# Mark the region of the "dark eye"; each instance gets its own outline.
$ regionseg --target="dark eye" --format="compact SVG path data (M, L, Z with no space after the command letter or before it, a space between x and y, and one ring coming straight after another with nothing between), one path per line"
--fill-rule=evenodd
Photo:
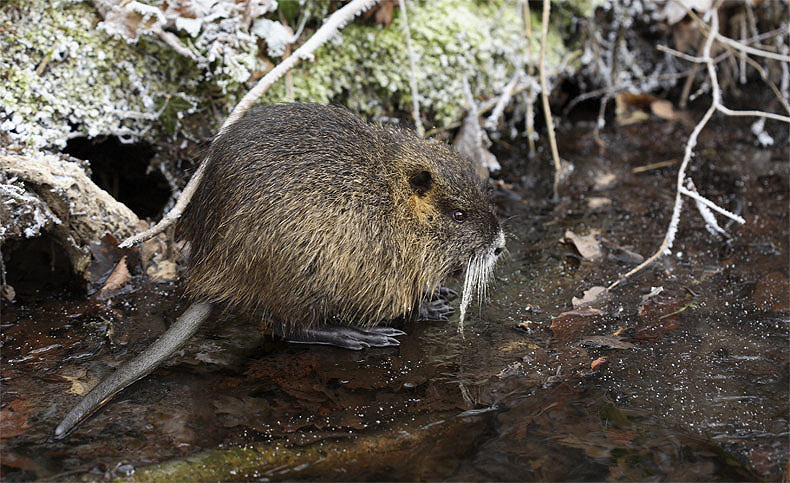
M465 220L467 215L466 214L463 210L457 210L453 211L452 216L453 220L459 223L463 223Z

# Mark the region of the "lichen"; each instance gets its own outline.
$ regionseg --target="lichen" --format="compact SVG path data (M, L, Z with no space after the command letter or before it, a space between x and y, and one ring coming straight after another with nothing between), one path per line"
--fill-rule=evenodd
M155 139L159 132L151 129L158 99L183 91L183 97L193 97L199 85L197 69L167 47L149 42L148 48L136 48L95 28L99 18L95 10L89 3L65 0L51 2L40 0L29 1L11 0L0 11L0 71L7 73L7 81L0 83L0 128L8 133L13 151L28 152L45 148L63 148L69 138L80 135L115 135L128 140Z
M0 172L0 246L8 238L32 238L38 236L52 224L61 224L62 222L36 194L28 190L22 181L14 177L9 177L4 173Z
M116 135L122 140L161 143L184 127L184 116L193 115L209 125L217 123L215 114L225 115L268 66L281 59L264 57L267 52L278 53L283 46L267 45L261 38L240 27L243 8L205 12L200 22L183 22L177 14L165 8L169 31L178 35L178 41L196 54L197 61L178 54L151 32L143 31L134 40L114 34L91 3L77 0L10 0L0 12L0 71L6 72L7 81L0 84L0 129L8 133L11 146L0 146L15 151L60 150L72 136ZM479 2L464 0L438 0L429 2L409 2L411 34L418 61L417 75L422 115L439 126L459 119L463 109L462 80L466 76L478 100L498 94L513 76L526 45L517 1ZM371 20L354 22L315 53L315 61L303 61L291 74L294 100L323 103L340 103L375 120L411 109L408 62L399 9L390 27L376 26ZM294 26L309 9L313 16L327 14L322 2L306 2L302 11L293 8L294 2L281 2L271 19L287 18ZM547 65L556 67L566 51L559 30L550 30ZM281 79L264 95L262 102L289 101L286 83ZM533 17L534 32L539 39L540 21Z
M410 2L409 19L413 44L418 61L417 76L422 110L439 126L459 119L463 109L462 78L467 76L477 99L498 95L513 75L523 46L523 26L515 2L483 3L454 0L438 0L430 2ZM352 109L374 118L394 115L393 109L410 110L409 68L405 39L401 25L402 17L398 16L387 28L361 24L348 25L336 40L316 51L315 62L304 64L293 73L294 99L325 103L338 101ZM547 63L549 70L558 65L566 49L558 32L552 29L548 38ZM263 97L262 102L287 101L284 85L276 85ZM533 19L534 37L539 38L540 22ZM532 45L537 60L538 44Z

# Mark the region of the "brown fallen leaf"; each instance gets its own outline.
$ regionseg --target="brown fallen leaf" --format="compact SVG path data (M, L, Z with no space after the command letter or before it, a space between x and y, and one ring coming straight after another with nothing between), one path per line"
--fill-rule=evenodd
M42 468L30 457L20 455L7 448L0 448L0 460L4 467L16 468L22 470L34 473L42 472Z
M624 92L620 92L615 97L615 113L617 125L623 126L637 123L645 121L650 118L650 114L647 112L651 103L657 99L653 96L648 94L639 94Z
M576 308L587 306L597 301L605 299L608 295L607 287L599 286L594 286L584 292L582 298L572 297L572 304L575 309Z
M592 345L598 347L606 347L614 349L630 349L635 347L635 345L625 341L616 336L589 336L581 340L583 345Z
M0 296L4 299L9 302L13 302L15 298L15 289L10 285L0 285Z
M87 371L81 368L76 370L73 374L62 374L60 377L70 383L71 385L67 391L68 393L80 396L87 394L96 384L99 380L91 379L86 379Z
M672 102L666 100L660 99L656 99L650 103L650 107L651 113L657 116L667 120L675 120L679 118L680 114L676 111Z
M659 338L667 331L680 327L680 323L677 316L682 312L690 308L695 308L694 304L682 298L658 295L648 300L639 307L638 313L641 321L635 329L634 337L640 340L655 340Z
M32 408L25 398L17 398L8 403L0 412L0 438L7 438L19 435L25 432L30 426L28 419L32 411Z
M510 364L499 372L496 376L497 378L502 379L510 376L523 374L523 364L519 362L515 362Z
M374 6L367 10L363 15L364 18L368 18L375 14L374 18L377 25L388 27L393 20L393 16L394 8L398 0L386 0Z
M127 267L127 257L125 254L116 265L112 272L96 295L100 299L105 299L110 297L113 295L126 285L131 279L131 275Z
M632 263L636 264L640 263L644 260L643 256L625 247L620 246L605 237L601 237L601 242L607 249L610 256L616 260L628 263Z
M617 179L616 174L609 172L599 172L594 176L593 181L593 189L599 191L608 190L615 186Z
M177 277L177 265L172 261L168 260L164 260L154 265L150 265L147 270L146 273L151 280L157 282L167 282L175 280Z
M594 360L591 364L591 368L592 370L596 370L600 365L607 361L608 357L607 356L603 356Z
M585 235L578 235L567 229L564 236L564 239L571 242L585 259L590 260L595 260L600 259L603 255L600 239L600 231L596 230L591 230L589 234Z
M589 197L587 200L588 209L593 210L597 210L606 208L612 205L612 200L608 198L604 197Z
M556 337L560 343L568 343L578 338L584 332L596 324L605 313L601 310L593 308L584 308L565 312L554 318L550 327Z

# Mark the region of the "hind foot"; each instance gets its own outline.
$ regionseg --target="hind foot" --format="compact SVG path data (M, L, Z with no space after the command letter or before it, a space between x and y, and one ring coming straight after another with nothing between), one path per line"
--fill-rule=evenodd
M366 329L344 326L322 326L290 332L283 334L281 330L274 330L277 335L292 343L330 345L353 350L359 350L371 347L391 347L401 345L395 337L406 335L403 331L389 327L374 327Z

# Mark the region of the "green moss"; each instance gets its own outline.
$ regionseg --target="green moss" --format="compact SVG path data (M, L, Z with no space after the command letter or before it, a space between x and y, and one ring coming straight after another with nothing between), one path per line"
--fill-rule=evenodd
M437 124L445 124L458 119L463 108L462 78L466 75L477 98L487 98L498 94L512 77L521 48L524 44L522 24L515 3L479 3L456 0L438 0L433 2L411 3L409 17L413 44L417 59L417 76L422 111ZM319 102L338 101L356 111L375 117L394 114L393 110L411 110L411 92L409 86L409 65L400 15L388 28L358 24L350 25L339 36L339 41L328 44L317 51L315 62L302 65L293 72L294 96L296 100ZM550 30L547 65L557 66L565 50L558 31ZM264 97L263 102L286 101L284 90L275 85ZM538 39L540 23L533 22Z
M51 147L63 148L67 139L76 135L92 136L113 134L129 138L154 139L160 134L157 123L152 127L151 118L156 118L156 98L183 91L185 96L192 96L198 89L199 71L167 47L148 45L142 48L111 37L95 27L100 19L91 4L77 1L11 0L0 11L0 48L4 53L0 60L0 71L8 73L7 81L0 83L0 126L9 133L12 141L24 150L33 150Z
M183 116L192 114L210 125L216 124L210 104L226 113L253 84L247 77L265 64L255 38L239 30L236 39L217 49L209 34L193 38L179 31L180 41L196 50L204 59L198 63L181 56L152 36L144 35L134 44L107 34L99 27L101 18L89 1L10 0L0 12L0 46L5 54L0 59L0 72L6 72L8 81L0 84L0 127L25 150L62 148L69 137L107 135L158 142L182 129ZM422 114L429 124L442 125L459 119L463 106L462 79L466 76L477 99L496 96L511 78L525 45L517 3L512 1L480 2L465 0L410 2L409 16L415 53ZM315 53L315 62L304 62L291 72L295 100L323 103L339 103L375 119L410 111L409 61L398 8L393 23L386 28L358 19ZM547 66L556 67L566 52L558 29L550 29ZM287 101L285 79L270 87L261 102ZM216 23L204 24L202 32L223 32ZM534 37L539 38L540 18L533 18ZM537 45L533 45L533 59L537 60ZM310 9L321 10L321 4Z

